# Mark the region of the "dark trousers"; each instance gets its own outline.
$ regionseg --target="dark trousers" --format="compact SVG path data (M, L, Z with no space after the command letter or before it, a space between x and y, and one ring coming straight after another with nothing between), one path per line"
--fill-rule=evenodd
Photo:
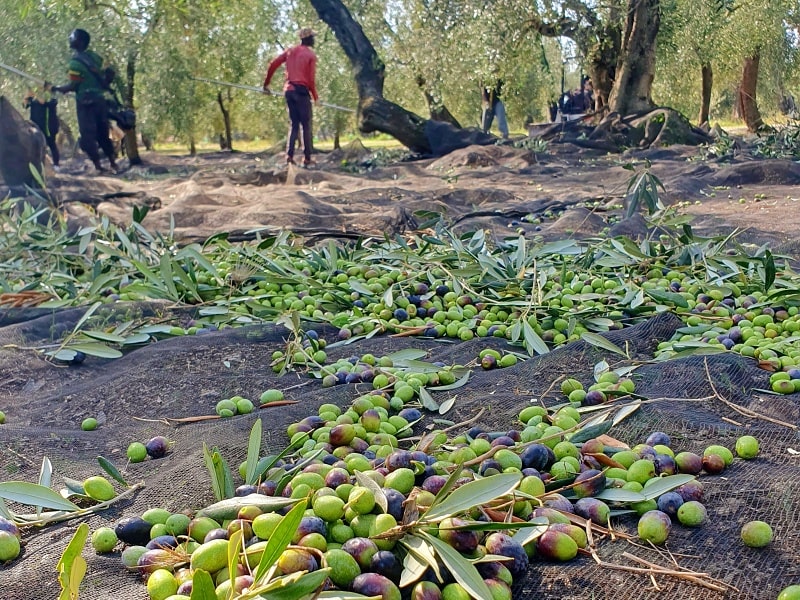
M79 145L96 166L99 165L100 159L98 144L108 158L110 162L114 161L115 155L114 148L109 136L108 107L105 98L83 99L77 102L77 114L80 137Z
M42 132L45 138L47 145L50 149L54 165L58 167L60 160L60 153L56 141L56 133L48 134L49 129L47 128L46 123L40 123L36 121L33 121Z
M311 125L312 111L311 98L308 90L301 88L302 89L290 90L285 91L285 98L288 110L290 121L290 126L289 137L287 147L287 158L293 158L300 127L302 127L303 133L302 139L303 145L303 152L306 160L310 161L312 145L312 138Z
M59 167L60 157L60 153L56 141L55 135L50 136L45 136L46 142L50 149L54 165Z

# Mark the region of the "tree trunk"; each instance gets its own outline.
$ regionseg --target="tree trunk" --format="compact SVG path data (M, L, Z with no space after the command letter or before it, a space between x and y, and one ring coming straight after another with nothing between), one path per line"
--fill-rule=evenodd
M610 93L613 87L614 73L614 67L607 64L590 64L589 73L594 93L594 99L595 103L594 108L595 111L600 111L607 107Z
M461 125L444 104L444 103L437 99L433 91L425 79L422 75L417 75L415 79L417 84L424 96L429 110L431 120L450 123L455 127L460 129Z
M224 137L220 139L220 145L222 150L233 150L232 145L232 137L230 117L230 111L226 108L224 100L222 95L222 91L218 91L217 96L217 101L223 117L224 129L225 130Z
M609 109L624 115L651 110L655 106L650 95L655 72L656 40L660 24L660 0L628 0L626 24L621 50L616 70L616 79L609 98Z
M702 92L700 112L698 118L698 124L701 125L708 122L713 81L713 71L711 65L705 62L701 67Z
M126 64L126 77L125 104L130 107L134 106L135 79L136 69L136 54L132 52L128 56ZM143 163L138 150L136 131L135 128L125 132L123 141L125 148L125 153L129 160L130 165L139 165Z
M189 143L189 152L190 156L194 157L197 153L195 141L193 134L190 138Z
M333 146L334 150L340 149L341 147L340 137L340 133L338 129L337 129L334 134Z
M385 66L359 24L352 17L349 11L340 0L309 0L319 16L331 28L352 66L359 95L359 103L357 116L359 130L364 133L379 131L391 135L414 152L430 153L431 147L424 133L426 120L383 98L383 89L385 73Z
M589 45L583 41L579 46L588 58L588 73L592 82L595 102L594 111L601 111L608 106L610 94L613 88L616 72L616 64L621 52L621 32L616 26L606 25L600 33L600 42L593 42Z
M545 37L566 37L572 40L578 48L579 55L583 57L592 82L595 101L595 110L602 110L607 107L616 77L617 64L622 54L622 32L619 24L623 21L621 11L614 3L604 3L603 9L605 16L599 15L595 8L587 3L576 2L570 4L570 8L576 11L576 16L572 18L562 17L548 23L537 16L527 22L527 28Z
M764 127L764 123L759 111L756 98L760 54L757 51L753 56L745 58L742 73L741 82L738 88L738 96L737 101L739 112L747 127L749 132L755 132Z

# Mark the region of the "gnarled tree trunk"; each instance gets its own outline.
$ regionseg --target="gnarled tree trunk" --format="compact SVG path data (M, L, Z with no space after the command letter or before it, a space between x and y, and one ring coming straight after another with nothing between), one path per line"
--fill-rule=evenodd
M431 120L450 123L457 128L461 128L460 124L441 100L437 100L435 93L428 84L425 78L421 75L417 75L415 79L417 84L424 96L429 110Z
M619 29L614 26L605 26L600 33L600 40L593 43L585 51L588 58L588 73L592 82L595 102L594 111L600 111L608 106L609 98L613 88L616 75L616 63L620 55L621 43L621 37ZM580 47L586 44L579 44Z
M651 92L655 71L656 39L660 25L660 0L628 0L625 32L622 39L621 53L616 67L616 78L609 100L610 110L625 115L647 111L654 107Z
M136 62L136 53L130 53L126 62L126 79L125 102L128 106L133 107L135 86ZM136 130L134 129L126 131L123 140L125 147L125 153L128 158L131 165L139 165L143 162L139 154L137 142Z
M221 91L218 91L217 96L217 101L222 114L225 133L224 134L224 138L221 137L221 150L233 150L232 145L232 137L230 117L230 111L226 108L224 99ZM228 100L230 100L230 87L229 90L229 96Z
M760 56L758 52L753 55L744 59L741 81L737 91L737 103L740 115L750 132L755 132L764 127L764 123L758 108L756 97Z
M708 62L701 65L702 94L701 97L701 106L698 118L698 124L701 125L707 122L709 118L709 114L712 88L713 84L713 71L711 66Z
M424 131L426 120L398 105L384 99L383 92L385 66L359 24L353 19L351 14L340 0L309 0L319 16L331 28L352 66L359 96L358 117L359 130L365 133L379 131L391 135L414 152L428 153L432 150Z
M4 96L0 96L0 180L4 181L8 187L14 188L23 195L25 186L36 188L40 187L32 173L31 166L40 173L44 172L45 146L44 135L33 123L25 119Z

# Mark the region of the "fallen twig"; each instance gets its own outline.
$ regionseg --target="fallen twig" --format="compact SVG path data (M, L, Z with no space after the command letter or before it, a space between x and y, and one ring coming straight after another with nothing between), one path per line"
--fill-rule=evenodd
M720 580L713 578L706 573L701 573L692 571L675 563L678 570L669 570L656 564L636 556L625 551L622 556L640 564L642 564L652 569L660 571L670 571L670 574L681 577L710 589L714 589L718 591L723 591L727 588L733 591L739 591L735 587Z
M284 392L292 390L306 386L312 383L314 383L315 379L310 379L306 381L289 387L288 387L283 390Z
M442 430L439 432L445 433L463 427L472 423L479 419L483 414L486 408L481 408L477 414L473 417L464 421L457 423ZM415 437L404 438L404 440L409 441L417 441L421 440L425 436L413 436Z
M53 523L65 521L97 512L105 509L120 501L133 495L145 486L143 481L129 487L127 490L111 499L86 508L75 511L54 511L38 515L34 514L28 515L14 515L17 517L26 520L20 523L15 520L20 528L37 526L38 527Z
M689 571L680 571L672 569L667 569L625 553L623 555L632 560L654 566L642 567L636 567L605 562L599 557L595 551L592 551L592 556L599 566L610 569L642 574L652 577L656 575L663 575L675 577L685 580L715 591L722 592L729 590L739 591L736 588L725 583L721 582L719 584L706 573L702 573Z
M709 384L716 398L735 411L745 416L762 420L786 427L794 430L798 429L797 425L792 424L757 413L748 408L742 406L732 402L723 397L717 390L710 375L707 359L704 359L704 366Z
M586 425L590 421L595 419L601 415L596 415L589 419L584 420L572 427L557 433L524 443L515 445L515 450L521 450L531 445L543 443L550 440L560 438L566 434L577 431ZM462 464L467 467L479 464L484 460L490 458L501 449L505 448L505 446L498 445L483 454ZM613 409L607 409L608 415Z
M284 406L297 404L300 402L296 400L281 400L259 405L258 409L263 409L268 408Z

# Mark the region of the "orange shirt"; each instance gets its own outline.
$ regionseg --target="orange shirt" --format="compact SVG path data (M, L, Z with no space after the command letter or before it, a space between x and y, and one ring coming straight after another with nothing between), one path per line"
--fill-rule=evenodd
M290 48L279 55L269 65L264 84L267 88L276 70L283 64L286 63L286 81L283 91L294 90L293 84L305 86L310 92L314 100L319 100L315 84L316 56L310 46L299 45Z

